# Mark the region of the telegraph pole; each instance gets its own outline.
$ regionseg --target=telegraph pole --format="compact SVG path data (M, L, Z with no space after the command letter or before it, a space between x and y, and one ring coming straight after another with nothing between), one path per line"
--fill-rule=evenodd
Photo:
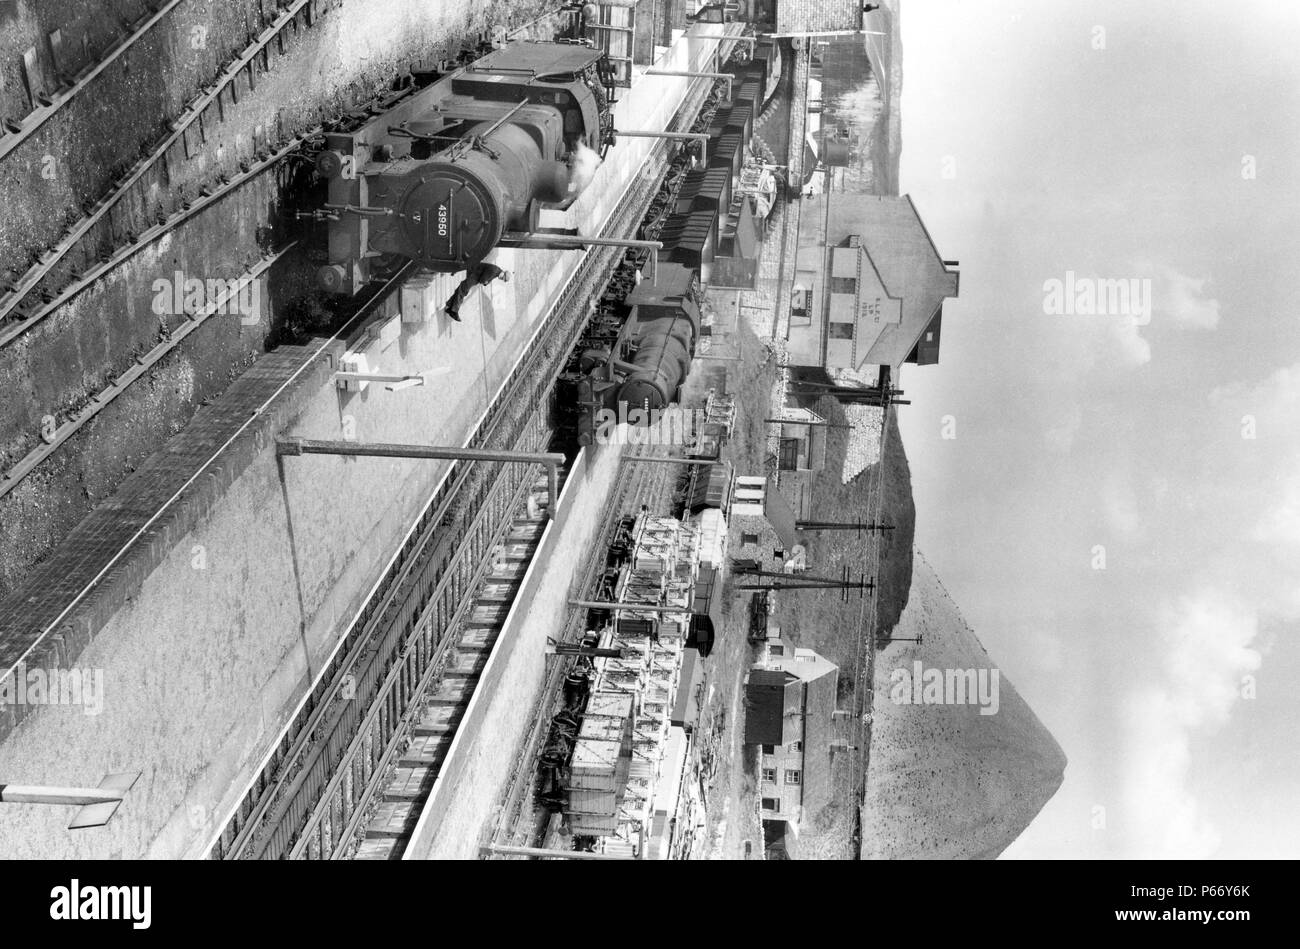
M746 576L769 579L766 583L760 582L736 584L736 590L786 590L809 589L827 590L836 589L841 591L843 600L848 600L848 590L860 590L860 597L867 591L874 591L875 583L874 579L867 579L864 574L860 580L851 580L849 567L845 565L840 578L821 577L745 568L733 563L733 570L739 576Z
M894 404L911 404L909 400L904 400L898 397L905 394L903 390L892 387L873 386L869 387L847 386L809 381L797 381L791 383L791 388L795 394L819 395L828 395L843 403L883 406Z
M849 522L800 520L796 521L795 530L800 531L845 530L853 530L859 533L868 532L881 532L896 529L893 525L878 523L864 523L860 520Z
M922 643L922 637L919 633L916 637L897 637L877 635L877 642L883 649L883 646L894 642L914 642L920 646Z

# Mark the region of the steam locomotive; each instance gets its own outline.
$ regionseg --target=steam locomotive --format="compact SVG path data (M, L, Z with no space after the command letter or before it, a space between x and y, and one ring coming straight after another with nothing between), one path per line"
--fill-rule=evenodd
M478 264L496 246L511 246L510 233L534 231L541 207L568 208L580 191L573 167L587 149L602 156L613 140L610 92L612 77L606 53L579 43L511 42L466 66L441 76L435 72L412 74L427 86L392 98L382 107L353 117L352 124L327 133L325 146L316 159L316 171L328 181L328 199L322 211L330 219L328 262L317 272L320 285L332 293L357 293L385 263L408 258L435 272L457 272Z
M771 47L759 47L749 61L726 67L733 75L731 99L724 101L716 91L706 102L692 130L707 131L710 140L703 156L684 148L669 168L659 194L642 222L638 237L663 243L653 262L647 252L629 253L621 272L616 274L560 379L561 405L567 408L579 445L589 445L613 422L649 425L660 411L678 401L701 333L701 305L732 199L732 183L740 170L766 85Z

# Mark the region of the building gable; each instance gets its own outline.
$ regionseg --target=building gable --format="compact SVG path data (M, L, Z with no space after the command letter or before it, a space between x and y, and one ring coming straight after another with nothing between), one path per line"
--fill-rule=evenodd
M846 246L832 248L831 305L827 336L826 365L833 368L858 369L886 326L902 324L903 300L888 289L871 259L862 247L860 237L853 235ZM849 322L850 326L837 328L837 300L843 296L838 318Z
M860 242L890 297L901 299L901 317L897 323L883 323L873 343L857 350L857 369L867 365L887 365L896 370L910 355L945 298L956 296L958 291L958 275L948 269L928 233L910 197L870 198L864 201L837 201L831 208L832 218L840 221L831 228L832 233L851 228L860 233ZM937 362L937 349L932 358Z
M895 371L911 356L928 331L933 334L915 358L926 364L938 362L938 332L930 325L946 298L958 296L959 273L939 254L910 198L840 193L804 199L796 254L787 339L790 364L867 372L884 365Z

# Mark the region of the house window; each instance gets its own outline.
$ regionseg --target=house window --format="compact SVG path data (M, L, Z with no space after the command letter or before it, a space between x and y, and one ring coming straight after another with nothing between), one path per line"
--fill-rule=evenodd
M802 752L802 741L796 741L789 744L789 750L792 752Z
M775 745L765 744L761 746L762 754L767 755L773 755L775 752Z
M788 785L800 785L801 781L801 771L796 769L787 769L785 772L785 783Z
M762 768L762 781L765 783L775 783L777 779L777 773L775 768Z
M852 340L854 336L854 324L846 322L830 322L829 326L828 339Z
M784 656L784 647L780 644L771 644L769 647L769 651L770 655L779 657Z
M791 318L802 321L799 325L806 325L811 322L809 315L810 292L801 288L797 288L792 291L791 302Z
M778 463L780 470L798 470L799 440L794 438L782 438L780 442Z
M783 549L779 548L774 548L773 553L773 558L779 560L783 560L785 553Z
M780 799L776 798L764 797L762 800L762 810L769 811L778 812L781 810Z
M756 533L750 533L742 532L741 537L741 542L742 546L759 544L759 535Z
M927 332L926 337L926 342L933 342L933 332Z

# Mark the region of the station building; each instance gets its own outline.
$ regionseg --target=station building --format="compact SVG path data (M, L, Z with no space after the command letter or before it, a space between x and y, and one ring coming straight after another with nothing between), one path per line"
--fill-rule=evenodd
M803 198L789 325L788 353L790 365L850 370L871 375L886 367L894 376L904 362L926 365L938 363L943 302L958 295L959 277L955 262L942 258L910 197L838 193Z

